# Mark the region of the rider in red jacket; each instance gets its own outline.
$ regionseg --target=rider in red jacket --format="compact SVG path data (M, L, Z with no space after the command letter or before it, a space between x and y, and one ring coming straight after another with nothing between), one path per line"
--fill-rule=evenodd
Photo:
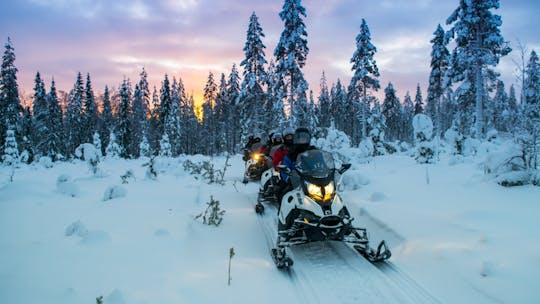
M294 130L291 128L286 128L283 134L284 143L283 144L280 148L276 150L273 156L273 165L275 170L278 170L277 166L281 164L282 163L285 156L288 152L291 147L292 147L293 143Z

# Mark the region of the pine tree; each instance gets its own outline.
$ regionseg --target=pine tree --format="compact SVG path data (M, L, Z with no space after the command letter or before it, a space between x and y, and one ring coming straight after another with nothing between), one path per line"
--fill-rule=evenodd
M4 147L2 159L2 163L7 166L16 167L19 162L19 154L18 147L15 135L14 127L10 126L6 132L6 141Z
M168 136L169 140L171 143L171 150L172 156L179 156L181 149L181 136L180 113L180 105L182 101L181 92L178 82L173 77L173 83L171 89L171 110L170 115L165 118L165 132Z
M84 109L83 113L84 117L85 135L84 142L92 142L94 133L98 130L99 124L99 114L93 91L89 72L87 73L85 90L84 97L85 95L84 104Z
M403 102L403 109L401 117L401 124L400 131L398 136L401 141L405 141L409 143L413 143L413 129L412 122L414 115L414 104L410 95L409 91L407 91Z
M36 153L41 156L47 155L47 138L50 132L48 128L47 120L49 119L49 109L46 96L45 85L41 77L39 72L37 72L34 82L33 112L33 127L31 131L31 139Z
M239 99L241 110L242 143L246 140L248 135L255 130L260 130L265 124L265 103L266 99L263 88L264 81L266 77L264 66L267 62L265 58L264 45L261 38L265 36L259 23L257 17L254 12L250 18L250 22L248 28L246 42L243 49L245 56L244 60L240 64L243 68L243 80L241 84L241 89Z
M216 97L215 107L214 111L215 115L216 135L216 140L214 144L216 152L219 153L226 151L227 142L227 128L229 112L229 106L227 86L227 82L224 74L222 72L221 76Z
M383 155L387 153L387 152L384 146L385 135L386 125L385 117L381 113L380 105L377 103L374 104L373 110L370 114L370 116L367 121L370 127L369 133L368 135L372 142L374 150L373 152L373 156Z
M45 136L46 148L46 156L50 156L53 161L56 161L63 158L65 144L64 140L63 115L61 107L58 98L54 78L51 83L50 92L46 95L48 111L48 115L46 123L48 132Z
M4 152L5 135L10 127L15 133L15 135L18 139L17 130L23 109L19 97L19 92L16 75L18 71L14 64L16 58L10 38L8 39L2 59L2 63L0 71L0 151Z
M504 40L499 29L502 23L501 16L493 14L491 10L499 8L499 0L460 0L459 7L451 14L446 23L453 26L448 32L449 37L455 38L456 46L456 55L455 60L452 64L452 68L458 70L453 75L452 83L463 81L470 83L461 98L473 99L467 103L474 101L475 105L475 135L480 139L484 133L484 116L483 112L486 95L484 84L485 75L483 71L489 66L496 66L500 58L506 55L512 50Z
M121 155L125 153L120 145L117 144L115 132L111 130L111 131L108 137L109 138L109 142L106 148L106 156L109 158L115 159L120 157Z
M509 120L511 114L509 105L508 100L508 96L505 90L505 87L503 82L499 80L497 83L495 95L491 103L493 107L489 107L486 109L487 123L487 129L495 129L501 131L508 131L506 122Z
M102 109L100 121L101 125L100 126L100 137L102 141L102 147L106 147L109 145L110 137L109 137L111 133L114 129L114 124L115 126L114 120L109 92L109 90L106 85L103 94ZM101 151L104 152L106 151Z
M152 156L152 152L148 141L146 136L144 134L141 142L139 146L140 156L141 157L145 157L149 158Z
M25 107L23 111L23 116L20 121L20 133L21 139L19 142L19 148L21 152L20 157L21 162L29 164L34 161L36 152L34 145L31 139L33 132L35 128L33 117L31 112L30 107Z
M172 101L171 94L171 89L169 80L166 74L163 83L162 81L162 86L160 92L160 96L159 111L157 116L158 128L157 138L161 139L165 130L165 123L167 119L171 114Z
M331 112L330 95L325 74L323 70L320 82L320 90L318 100L319 112L318 119L320 127L325 129L330 127L331 119L332 119Z
M201 141L203 153L207 155L214 155L216 152L214 144L216 140L216 124L214 112L215 100L216 102L217 88L216 83L215 83L213 74L214 73L210 72L204 89L203 104L202 106L203 110L203 115Z
M530 55L526 70L524 97L525 103L523 106L522 123L525 134L522 139L527 168L535 170L538 169L539 161L538 161L540 149L540 61L538 56L534 50L533 50Z
M72 155L77 147L84 142L84 136L85 132L84 127L83 112L83 103L84 93L82 77L80 72L79 72L73 88L68 95L68 103L65 124L67 147L67 151L68 155Z
M131 85L129 80L124 79L120 89L120 103L118 111L118 124L116 130L117 137L118 143L121 148L121 152L120 156L123 158L128 158L132 156L132 144L131 140L133 131L131 121L132 121L131 102L132 97L131 92Z
M448 81L444 78L449 67L449 60L450 54L447 48L448 41L445 37L445 33L440 23L434 33L434 37L430 42L432 43L431 60L431 70L429 80L428 92L426 109L426 113L435 123L435 133L438 137L442 132L440 119L440 108L446 84Z
M307 46L307 34L302 16L306 18L306 10L301 4L301 0L285 0L282 9L279 15L284 24L284 28L281 34L280 39L274 51L274 55L277 62L276 72L277 78L275 93L282 101L286 98L290 117L294 125L295 119L299 119L298 124L304 123L302 117L297 117L297 115L304 115L303 110L307 101L305 90L309 87L301 70L305 64L309 49Z
M414 114L422 114L424 113L423 100L421 91L420 86L418 83L417 85L414 103Z
M227 150L229 153L233 153L237 151L237 146L239 145L241 132L240 131L240 111L239 106L240 84L239 76L238 71L234 63L228 78L227 87L227 98L229 102L229 114L228 119L229 123L227 124L228 136L228 145Z
M386 131L387 139L391 141L397 140L399 137L399 133L401 118L401 105L394 88L391 82L385 89L385 98L383 102L382 109L382 113L380 113L384 116L386 123Z
M150 118L148 124L148 128L147 135L150 147L153 155L157 155L159 151L159 141L161 138L159 127L160 123L159 124L160 118L160 100L157 91L156 87L154 85L152 96L152 108Z
M145 132L147 128L147 123L146 119L149 114L149 98L150 100L147 78L147 74L144 68L140 74L140 80L135 86L133 97L132 113L133 113L132 127L133 131L132 136L133 151L134 157L138 157L140 153L139 148L141 142Z
M332 88L331 101L333 112L332 112L335 125L337 129L346 133L349 137L352 135L351 130L347 130L344 117L348 114L346 112L347 92L341 83L340 79L338 79L336 85Z

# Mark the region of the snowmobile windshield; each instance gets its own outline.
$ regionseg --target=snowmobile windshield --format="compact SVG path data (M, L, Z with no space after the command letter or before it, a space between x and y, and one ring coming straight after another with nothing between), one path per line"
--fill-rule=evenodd
M327 178L331 174L334 167L334 161L331 153L325 151L319 150L309 150L298 155L297 162L297 167L302 174L310 176L316 178Z

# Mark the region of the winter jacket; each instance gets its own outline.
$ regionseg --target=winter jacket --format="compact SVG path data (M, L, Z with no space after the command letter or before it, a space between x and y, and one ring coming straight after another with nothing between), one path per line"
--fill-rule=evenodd
M288 152L287 146L286 148L285 145L281 145L281 147L276 150L273 155L273 165L275 170L279 170L277 168L278 165L282 164L283 161Z

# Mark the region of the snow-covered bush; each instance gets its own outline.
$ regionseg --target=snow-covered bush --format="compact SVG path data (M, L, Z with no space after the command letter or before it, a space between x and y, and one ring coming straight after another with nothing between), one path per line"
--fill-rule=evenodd
M228 157L223 170L217 169L214 168L214 164L210 161L204 161L195 163L188 159L183 162L183 166L185 171L194 176L195 179L201 179L207 181L208 184L212 184L215 183L223 185L224 183L224 177L225 171L228 166L228 161L229 157Z
M71 223L65 230L65 236L75 236L84 237L88 234L88 230L84 224L79 220L78 221Z
M446 141L450 148L450 154L455 155L462 155L463 153L463 144L464 138L463 134L459 132L459 131L455 125L454 125L446 131L444 135L444 137Z
M361 157L366 158L373 156L374 154L375 149L373 145L373 142L370 137L366 139L362 140L359 145L360 155Z
M373 156L386 155L387 151L384 144L384 140L386 124L384 116L381 114L372 114L368 119L368 125L372 126L368 135L372 142L373 148Z
M505 186L518 186L527 184L531 182L531 174L527 169L523 157L522 146L509 142L508 143L500 146L487 154L485 159L482 163L482 165L486 174L494 176L498 184Z
M341 131L336 129L332 126L333 127L328 128L326 137L317 139L315 143L315 146L323 150L328 151L334 154L340 161L345 162L350 161L351 144L350 139L345 133Z
M83 143L76 148L75 152L75 156L85 161L88 165L91 171L94 176L98 176L102 175L99 166L101 151L96 148L93 144L87 143Z
M111 186L106 189L103 196L103 201L105 201L117 198L125 197L127 194L127 190L121 186L117 185L113 185L115 186Z
M345 174L344 174L342 179L341 186L342 186L344 190L356 190L363 186L368 185L370 182L369 178L363 175L358 171L352 171Z
M51 157L45 156L41 156L39 160L39 164L45 168L52 168L53 166L53 162Z
M128 183L136 180L133 170L129 169L122 175L121 176L122 184L128 184Z
M142 140L139 146L140 152L140 156L143 157L149 158L152 156L151 149L150 145L146 136L143 136Z
M102 142L98 132L96 130L93 135L93 144L97 150L99 155L99 157L103 157L102 150Z
M433 124L431 119L427 115L423 114L418 114L413 117L413 124L414 136L417 149L416 151L415 158L419 163L433 163L435 154L433 144L431 140L433 132Z
M57 178L56 185L57 191L62 194L68 195L72 197L74 197L78 196L80 192L79 188L75 182L71 180L71 177L67 175L61 175Z
M220 208L219 201L213 199L212 195L211 198L210 202L207 202L207 207L205 211L194 218L196 220L202 218L203 222L204 223L202 224L219 226L223 219L223 215L225 214L225 210L221 210Z
M4 148L2 159L2 163L7 166L10 166L14 168L18 166L19 160L19 155L17 142L15 137L15 133L13 129L8 129L6 133Z

